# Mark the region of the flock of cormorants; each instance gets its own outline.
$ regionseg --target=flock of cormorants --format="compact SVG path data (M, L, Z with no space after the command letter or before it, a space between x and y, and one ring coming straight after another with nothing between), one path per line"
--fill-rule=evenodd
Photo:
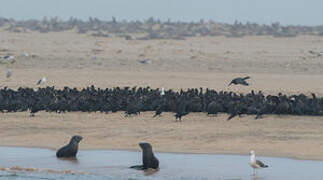
M252 115L256 115L256 119L268 114L310 115L323 115L323 97L318 98L315 94L308 96L301 94L288 96L280 93L277 95L269 95L265 96L261 91L257 92L252 91L246 94L224 91L217 91L210 89L190 89L177 91L160 89L153 89L149 87L127 87L121 88L119 87L103 89L92 86L81 89L66 87L62 89L57 89L54 87L48 87L35 89L31 88L20 88L16 90L6 88L0 89L0 112L13 112L30 111L32 116L39 111L55 112L59 113L76 111L81 112L111 112L124 111L126 116L137 115L144 111L155 111L154 117L162 115L163 112L174 112L177 120L181 121L181 118L191 112L204 112L208 115L215 115L219 113L225 113L229 114L228 120L236 116L240 116L245 114Z

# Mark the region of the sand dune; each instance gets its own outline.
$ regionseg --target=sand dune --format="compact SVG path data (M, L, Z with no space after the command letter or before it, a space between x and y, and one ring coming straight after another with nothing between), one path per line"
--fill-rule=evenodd
M103 88L118 86L140 86L163 87L167 89L194 88L208 88L246 93L253 89L262 91L266 94L276 94L280 92L289 94L296 93L309 94L313 92L323 96L323 56L315 55L309 51L322 52L323 37L304 36L292 38L253 37L235 38L213 37L189 38L184 41L169 40L129 41L118 38L100 38L87 35L80 35L73 32L47 33L11 33L0 30L0 57L6 55L15 55L15 63L8 63L1 60L0 67L0 76L1 88L36 87L36 82L45 75L48 81L42 87L47 85L61 88L65 86L81 88L92 85ZM208 117L204 114L195 113L183 118L183 123L175 123L173 114L167 113L161 117L153 119L152 112L143 113L139 116L126 118L122 112L109 114L93 113L72 113L58 114L41 112L30 118L28 113L0 113L0 145L45 147L56 148L68 141L70 136L79 134L85 137L80 148L89 149L138 149L137 145L138 141L148 141L154 144L156 151L180 152L215 153L238 153L247 154L251 148L263 155L285 156L309 159L322 159L323 149L323 130L322 117L268 116L256 121L253 116L247 116L226 121L227 115L220 115L216 117ZM233 77L250 75L250 87L232 86L227 86ZM9 67L14 72L9 79L4 78ZM26 51L30 56L23 56Z

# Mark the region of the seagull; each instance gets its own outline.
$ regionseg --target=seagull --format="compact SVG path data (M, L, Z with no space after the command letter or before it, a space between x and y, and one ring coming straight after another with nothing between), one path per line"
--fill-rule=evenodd
M14 59L15 57L11 55L7 55L2 58L9 61Z
M163 96L165 95L164 87L162 87L161 90L160 95Z
M252 150L250 152L250 166L253 168L254 172L255 175L255 169L260 169L269 167L270 166L266 165L262 162L258 160L256 160L255 156L255 152L256 151Z
M232 85L230 84L236 84L234 85L240 84L246 86L250 85L246 82L247 79L251 79L249 78L251 77L247 76L243 78L242 77L238 77L233 79L228 86Z
M26 52L25 51L22 55L25 57L29 57L29 54Z
M37 83L37 85L40 85L45 83L46 81L46 77L42 77Z
M6 78L10 78L12 75L12 69L8 69L6 76Z

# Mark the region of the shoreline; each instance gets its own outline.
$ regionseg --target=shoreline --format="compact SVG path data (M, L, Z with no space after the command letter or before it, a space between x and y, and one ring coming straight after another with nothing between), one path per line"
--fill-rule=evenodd
M206 152L200 151L202 152L188 151L158 151L154 150L155 153L174 154L181 154L186 155L184 154L201 155L223 155L244 156L249 156L249 153L239 152L230 152L218 151ZM294 160L317 161L323 161L323 158L315 157L314 158L300 157L293 155L288 156L288 155L273 153L264 153L258 154L257 152L257 157L281 158L282 158ZM133 152L137 152L141 153L142 151L139 149L137 150L133 148L127 149L123 149L103 148L81 148L80 144L79 151L79 152L84 150L85 151L118 151ZM2 145L1 143L0 147L7 148L5 147L12 148L18 148L39 149L45 149L50 150L55 152L58 149L47 146L29 146L9 145Z
M198 113L192 113L184 117L181 123L175 121L172 113L163 113L162 117L152 118L154 112L144 112L140 114L142 115L125 118L122 112L106 114L100 113L80 113L78 112L61 114L41 112L37 113L35 117L30 117L28 112L19 112L21 113L4 114L0 114L0 134L2 138L0 142L0 146L45 148L54 150L66 144L72 135L80 135L84 137L80 145L80 150L117 150L140 151L138 143L143 141L151 143L155 152L176 153L217 154L228 154L247 155L251 149L255 150L259 156L280 157L285 157L293 159L322 160L323 146L321 142L323 138L323 117L312 116L283 116L271 115L259 120L254 120L254 116L245 116L227 121L227 115L221 114L215 117L208 117L204 114Z

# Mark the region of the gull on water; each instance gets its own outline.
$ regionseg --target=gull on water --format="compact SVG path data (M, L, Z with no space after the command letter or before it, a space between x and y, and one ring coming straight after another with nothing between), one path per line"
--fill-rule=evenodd
M267 165L266 165L262 162L260 160L256 160L255 156L255 152L256 151L252 150L250 152L250 165L254 170L254 175L255 173L255 169L259 169L266 168L269 166Z
M45 83L46 81L46 77L42 77L37 83L37 85L40 85Z
M12 75L12 69L8 69L7 73L6 74L6 78L10 78Z

